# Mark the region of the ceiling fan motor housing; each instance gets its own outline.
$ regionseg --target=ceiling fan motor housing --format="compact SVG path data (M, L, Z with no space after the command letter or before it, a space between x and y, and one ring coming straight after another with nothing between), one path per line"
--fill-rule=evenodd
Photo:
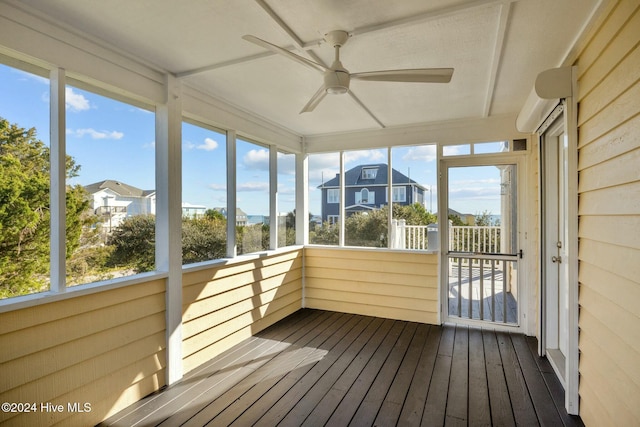
M340 70L332 70L324 72L324 83L325 89L328 94L343 94L348 92L349 88L350 80L350 76L348 72Z

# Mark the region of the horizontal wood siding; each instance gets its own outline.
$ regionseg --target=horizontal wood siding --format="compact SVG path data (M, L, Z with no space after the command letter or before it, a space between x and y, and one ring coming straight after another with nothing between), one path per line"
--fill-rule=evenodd
M331 248L305 248L305 307L403 320L434 324L438 323L438 271L437 254L431 254L410 252Z
M640 3L636 0L622 0L614 3L579 56L579 198L580 366L581 415L586 425L640 425L640 272L640 149Z
M234 345L289 315L302 307L302 249L258 258L247 261L185 273L183 277L183 349L184 371L188 372Z
M153 281L8 312L0 314L0 402L36 403L37 412L23 414L0 412L0 423L18 426L54 425L79 426L93 425L165 385L165 280ZM68 410L67 403L91 404L90 412L74 413ZM62 412L45 412L40 405L48 402L65 407Z

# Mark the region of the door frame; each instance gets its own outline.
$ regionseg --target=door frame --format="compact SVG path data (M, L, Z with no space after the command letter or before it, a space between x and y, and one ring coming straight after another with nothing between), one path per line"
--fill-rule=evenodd
M534 332L528 319L535 318L535 305L529 301L530 285L528 270L528 241L527 236L530 228L526 223L529 193L527 192L529 175L527 168L529 151L458 156L442 156L440 146L438 168L438 222L441 226L439 231L440 239L440 264L439 281L440 317L441 323L452 322L463 324L489 327L493 329L527 334L531 336ZM462 319L448 316L448 243L449 229L448 216L442 213L448 211L448 169L452 167L490 166L511 165L517 165L517 219L518 225L517 236L518 248L523 250L523 257L518 260L518 325L492 323L471 319Z
M566 251L569 243L566 238L567 218L566 214L567 202L568 177L566 167L567 154L565 126L563 111L565 106L560 106L556 111L557 117L541 136L540 150L542 190L541 207L542 234L541 241L541 314L542 324L540 344L541 354L547 357L564 387L566 376L566 358L568 350L568 310L559 309L569 301L561 302L568 297L568 267ZM560 256L560 262L550 261L556 255ZM562 241L562 247L557 245Z
M560 120L567 139L567 173L565 190L568 198L565 227L568 237L566 243L566 260L568 272L567 354L565 355L564 378L560 378L565 388L565 408L569 414L579 415L579 340L578 319L579 311L578 290L579 286L578 279L578 176L577 105L574 97L566 97L553 111L537 131L538 141L539 173L539 230L540 270L539 315L540 321L538 325L538 351L540 356L546 356L547 340L547 317L549 313L547 309L546 274L548 267L552 262L545 247L547 241L545 221L546 215L544 203L547 196L545 183L546 179L543 175L546 170L544 153L545 134L548 130L557 129L556 122ZM558 193L557 189L552 189L553 193ZM575 86L575 74L573 77Z

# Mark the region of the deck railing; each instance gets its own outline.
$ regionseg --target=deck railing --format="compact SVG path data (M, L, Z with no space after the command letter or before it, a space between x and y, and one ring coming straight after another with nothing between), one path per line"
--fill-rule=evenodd
M483 253L489 253L496 254L501 252L500 243L500 226L449 226L449 247L450 251L460 252Z
M500 253L500 242L501 226L449 226L449 250L453 252L480 253L488 253L495 254ZM419 250L437 250L437 242L432 242L429 245L429 235L434 239L437 235L437 226L407 225L405 220L396 220L392 220L391 238L392 248L396 249Z
M427 226L415 225L407 225L405 219L397 220L392 220L391 238L392 248L395 249L422 250L428 250L428 231Z

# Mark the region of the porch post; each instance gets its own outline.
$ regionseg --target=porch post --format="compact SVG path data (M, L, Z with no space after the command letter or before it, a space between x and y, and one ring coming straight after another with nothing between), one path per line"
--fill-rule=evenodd
M296 245L303 245L308 244L309 225L308 188L308 154L304 153L299 153L295 155L296 163L296 219Z
M66 276L65 272L66 250L66 139L65 123L66 119L65 98L65 69L58 68L50 71L50 201L50 222L51 226L50 233L50 291L55 292L64 292L66 288L65 284Z
M232 258L236 257L237 253L236 230L236 210L237 206L236 199L236 134L235 130L228 130L226 137L227 148L226 152L227 172L227 257Z
M345 247L345 225L346 221L345 196L345 167L344 163L345 155L344 151L340 151L340 157L339 192L339 247Z
M182 113L181 84L173 75L166 75L166 95L165 103L157 106L156 117L156 270L168 273L166 285L166 382L169 386L183 377L182 355L182 277L181 220L182 216L181 201L181 139Z
M270 238L270 245L269 249L277 249L278 245L279 220L278 213L279 210L278 205L278 172L277 167L278 165L277 158L278 153L276 145L269 145L269 187L270 209L270 218L269 222Z

